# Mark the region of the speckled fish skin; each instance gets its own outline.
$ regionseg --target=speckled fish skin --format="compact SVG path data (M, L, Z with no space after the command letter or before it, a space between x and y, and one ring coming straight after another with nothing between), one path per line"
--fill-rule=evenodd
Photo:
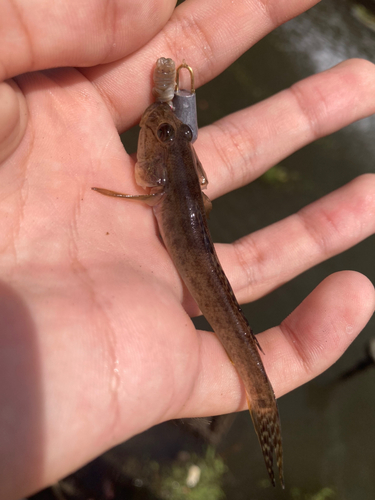
M273 390L264 368L259 352L260 347L248 323L241 310L216 254L207 224L204 195L201 191L205 176L204 171L189 140L189 129L174 114L170 107L164 103L155 103L146 110L142 118L138 149L138 163L136 167L136 178L141 185L151 187L162 194L159 201L154 207L154 211L162 238L168 252L181 277L228 354L245 386L249 408L272 484L275 485L273 466L273 456L275 453L281 484L284 487L281 433L278 409ZM170 125L171 138L160 140L160 130L166 124Z

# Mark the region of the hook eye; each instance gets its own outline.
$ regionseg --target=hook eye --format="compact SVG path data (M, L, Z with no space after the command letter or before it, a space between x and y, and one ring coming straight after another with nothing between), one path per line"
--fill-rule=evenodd
M191 67L183 60L182 64L177 68L176 73L176 81L175 92L177 92L180 90L179 85L179 77L180 71L183 67L189 71L191 80L191 94L195 94L194 81L194 73Z

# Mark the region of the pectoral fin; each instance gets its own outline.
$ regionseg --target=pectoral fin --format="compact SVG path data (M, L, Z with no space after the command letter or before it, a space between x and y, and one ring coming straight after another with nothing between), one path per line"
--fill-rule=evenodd
M193 155L195 163L195 166L199 179L201 185L201 189L206 189L208 184L208 181L207 176L201 163L199 159L193 146L192 147Z
M202 194L204 205L206 217L208 218L210 213L212 209L212 203L211 201L206 194L202 192Z
M159 191L145 195L135 195L125 194L109 190L102 188L92 187L91 189L100 193L107 196L125 198L125 199L139 201L144 202L151 206L156 205L162 196L164 192Z

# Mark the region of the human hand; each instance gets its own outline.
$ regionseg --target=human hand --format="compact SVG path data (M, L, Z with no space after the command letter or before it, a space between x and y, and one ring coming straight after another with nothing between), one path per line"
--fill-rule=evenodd
M0 497L14 500L55 481L110 447L155 424L171 418L217 414L243 409L246 405L241 382L217 339L211 333L196 331L188 316L198 314L158 237L152 210L145 206L104 198L89 189L95 185L131 193L142 193L134 183L133 162L123 149L117 134L135 123L151 100L151 73L158 56L172 57L177 63L184 58L194 67L197 86L214 77L268 31L316 2L271 2L267 11L257 1L237 3L235 11L231 3L190 0L178 7L169 21L174 2L74 2L69 0L47 7L39 0L0 5L2 79L50 67L79 66L27 74L0 85L0 158L1 273L0 396ZM211 199L253 180L278 161L308 143L374 112L375 71L370 62L350 61L296 84L293 88L201 130L196 149L210 182L207 192ZM230 245L217 245L218 255L240 301L255 300L315 264L356 244L374 231L375 188L373 175L360 178L288 218ZM366 324L374 309L374 289L367 279L358 273L346 272L330 276L279 326L258 335L265 353L264 363L278 397L314 377L333 363Z

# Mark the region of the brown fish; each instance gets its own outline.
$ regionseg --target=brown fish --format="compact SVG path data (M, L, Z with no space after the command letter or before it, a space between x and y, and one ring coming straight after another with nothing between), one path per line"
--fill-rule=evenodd
M281 431L278 409L273 390L259 354L260 346L239 306L232 289L217 257L207 224L207 214L211 208L211 202L201 190L207 186L206 175L191 143L192 134L190 128L177 118L167 103L155 103L147 108L140 122L141 128L138 145L138 159L135 172L137 183L145 188L151 188L150 194L133 196L97 188L92 188L105 195L128 198L146 202L153 207L163 241L175 266L184 282L224 347L230 359L236 368L245 386L249 408L270 478L274 486L273 457L275 453L281 484L284 488Z

